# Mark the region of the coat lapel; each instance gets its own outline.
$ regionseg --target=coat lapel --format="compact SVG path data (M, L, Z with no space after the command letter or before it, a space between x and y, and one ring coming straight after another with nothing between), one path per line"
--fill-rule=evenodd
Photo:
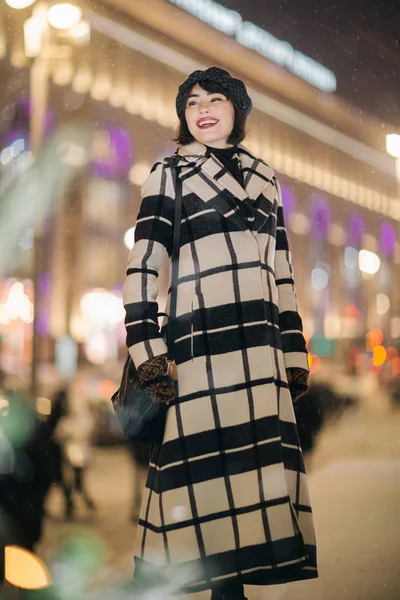
M268 165L250 153L244 146L240 145L240 156L242 167L246 192L249 198L255 202L256 216L253 226L253 231L258 232L262 227L270 214L274 204L274 191L275 187L274 172Z
M243 171L245 187L243 188L225 168L215 156L207 154L207 148L199 142L194 142L188 145L180 147L177 152L181 159L177 163L180 168L180 177L198 197L225 217L231 220L242 230L248 231L248 227L239 213L236 200L242 201L248 199L255 201L256 207L256 218L252 228L257 232L264 224L272 209L274 195L273 170L264 163L253 156L247 149L240 145L240 157Z
M240 185L230 174L226 172L222 164L213 155L207 156L207 147L197 142L178 148L178 154L183 159L178 164L182 181L203 201L210 207L216 210L225 217L233 221L235 225L244 231L248 229L239 212L235 198L244 199L248 196Z

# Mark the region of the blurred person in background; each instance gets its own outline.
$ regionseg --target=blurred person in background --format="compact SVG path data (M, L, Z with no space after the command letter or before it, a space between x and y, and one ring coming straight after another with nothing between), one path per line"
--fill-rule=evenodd
M49 441L47 452L49 458L53 461L54 467L54 479L53 484L62 491L64 506L64 515L66 519L71 518L73 511L72 492L71 485L68 479L66 471L66 460L64 444L58 438L57 433L58 429L57 425L67 413L67 403L68 395L66 389L60 389L55 395L52 405L60 407L58 419L52 436Z
M13 447L8 438L4 430L5 419L7 418L9 406L8 399L0 386L0 588L4 581L4 549L6 545L15 544L18 539L18 533L12 523L8 515L4 510L2 506L3 504L2 499L4 492L4 488L10 476L15 470L15 455Z
M176 100L179 123L176 154L155 164L142 190L142 202L135 229L135 243L130 253L124 291L128 348L142 383L153 396L169 402L163 445L153 448L137 533L134 582L137 586L164 582L169 585L174 573L190 571L190 578L179 589L187 593L210 589L212 600L243 600L245 584L270 585L317 577L316 552L313 521L303 458L292 404L307 390L309 370L286 233L280 187L273 170L241 144L252 103L243 82L222 69L213 67L192 73L179 88ZM182 183L183 200L174 352L178 380L161 383L158 377L167 375L166 346L157 324L157 278L166 251L171 256L173 233L176 168Z
M41 538L44 515L44 506L46 497L52 484L56 478L56 467L50 447L50 441L63 410L63 397L56 398L51 413L47 419L41 420L21 393L5 390L0 405L0 543L3 550L5 545L14 544L32 551Z
M66 517L72 519L75 508L75 498L80 496L88 510L95 511L95 503L87 489L86 475L92 456L94 425L94 420L83 382L80 378L76 377L71 385L67 400L67 407L55 433L55 438L62 448L62 452L72 475L71 480L68 484L68 494L71 493L67 500Z

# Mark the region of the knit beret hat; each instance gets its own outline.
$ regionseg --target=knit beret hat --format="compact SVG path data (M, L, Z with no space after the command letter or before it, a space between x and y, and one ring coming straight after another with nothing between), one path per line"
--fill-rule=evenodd
M221 68L215 67L211 67L203 71L199 70L194 71L179 87L176 99L176 111L180 119L185 110L185 97L188 91L190 91L195 84L204 81L211 81L218 84L232 96L234 103L246 118L251 111L252 105L251 99L247 92L245 84L239 79L232 77L229 72Z

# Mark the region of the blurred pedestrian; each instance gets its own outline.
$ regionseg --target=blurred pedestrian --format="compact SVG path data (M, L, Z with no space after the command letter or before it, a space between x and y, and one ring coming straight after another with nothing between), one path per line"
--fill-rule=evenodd
M175 188L174 175L177 168L183 187L176 331L174 347L177 383L170 379L162 390L164 400L169 401L163 445L154 447L138 527L134 578L138 585L148 578L168 582L173 574L190 570L190 579L180 590L190 592L212 589L212 599L243 600L244 584L269 585L317 577L315 537L306 477L292 403L307 390L308 374L307 352L297 302L279 184L273 170L241 144L252 103L243 82L222 69L215 67L192 73L179 87L176 102L179 125L176 140L179 146L174 156L155 164L142 190L142 202L135 229L135 243L129 257L124 293L128 347L143 386L158 398L161 382L157 377L167 375L166 345L157 325L157 278L165 251L171 256L173 233Z
M53 408L52 412L53 414L57 411L58 418L54 428L54 433L50 438L47 450L47 454L49 458L53 463L54 467L54 479L53 483L55 487L59 488L63 495L64 509L64 515L67 519L71 518L73 510L72 493L72 487L67 475L66 468L67 464L64 445L59 439L57 433L57 425L59 420L66 416L67 412L67 407L68 395L66 389L60 389L55 395L52 404Z
M81 497L87 509L91 511L95 510L96 506L87 488L86 474L91 461L94 429L94 420L88 399L84 389L83 382L77 377L71 385L66 404L67 408L63 417L60 421L55 438L62 447L62 451L72 476L69 482L71 497L67 507L66 517L72 518L74 511L76 497Z
M1 401L0 420L0 543L2 547L8 544L15 544L32 551L41 538L44 513L45 500L49 490L56 477L56 468L52 455L49 451L50 441L61 414L61 399L57 399L47 420L41 420L21 394L5 391Z

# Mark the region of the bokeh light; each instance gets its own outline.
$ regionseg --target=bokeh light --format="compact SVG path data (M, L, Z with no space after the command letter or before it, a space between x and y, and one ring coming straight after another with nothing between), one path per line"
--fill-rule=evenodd
M383 315L387 313L390 307L390 301L389 297L385 294L380 292L377 296L376 301L376 307L378 315Z
M392 347L387 348L387 359L388 361L392 361L396 359L398 356L398 351L395 347L391 346Z
M28 7L32 5L35 1L36 0L6 0L6 4L12 8L15 9L23 9Z
M48 21L54 28L63 30L71 28L78 24L81 18L82 14L82 10L77 6L67 3L60 4L56 4L50 7L48 11Z
M320 370L321 366L321 358L317 355L313 354L313 355L309 353L309 361L310 374L314 374Z
M347 319L352 319L358 321L360 320L360 312L359 308L355 305L353 304L349 304L351 305L346 305L344 312L346 320Z
M297 212L292 212L289 216L288 220L289 226L292 232L298 235L306 235L309 233L311 225L310 221L307 216L301 213Z
M375 346L373 350L373 362L374 366L381 366L386 361L387 355L386 349L382 346Z
M52 405L51 400L45 397L38 397L36 400L36 409L39 414L47 416L51 414Z
M326 239L327 237L331 216L331 210L329 205L325 199L319 197L315 197L312 202L313 208L313 214L312 231L314 236L318 239Z
M135 185L141 187L145 182L150 173L151 168L149 164L145 163L139 162L133 165L129 172L129 180Z
M30 590L37 590L49 587L52 582L50 573L46 565L38 556L27 550L17 546L11 545L5 547L4 555L5 565L5 577L6 581L19 588Z
M366 338L366 350L371 351L376 347L381 345L383 340L383 333L381 329L377 328L373 328L367 333Z
M127 249L131 250L133 248L134 244L135 227L132 227L127 230L124 236L124 243Z
M350 268L354 268L358 266L358 252L356 248L350 246L345 248L344 253L344 260L346 267Z
M326 288L328 284L329 280L329 275L327 271L322 267L318 267L312 270L311 277L311 281L312 287L316 290L322 290Z
M400 317L395 316L391 318L390 325L390 336L394 339L399 338L400 336Z
M392 375L393 377L397 377L400 376L400 357L395 357L392 363Z
M373 274L377 273L380 267L381 263L379 256L373 252L364 249L359 251L359 267L361 271L367 274L373 275Z
M385 221L381 223L380 234L381 250L385 256L389 256L393 254L395 249L396 241L396 232L392 224Z

